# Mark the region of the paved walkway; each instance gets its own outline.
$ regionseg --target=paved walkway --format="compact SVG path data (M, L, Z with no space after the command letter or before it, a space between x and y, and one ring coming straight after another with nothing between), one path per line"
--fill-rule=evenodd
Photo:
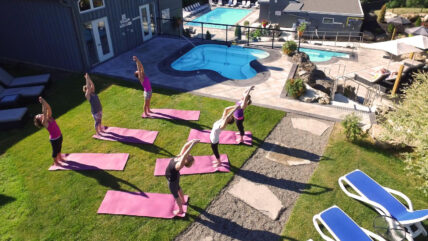
M240 169L233 166L233 159L230 164L235 175L232 180L211 203L206 210L199 210L201 214L183 233L176 237L176 240L196 240L200 241L223 240L279 240L285 224L289 217L295 202L301 193L307 193L306 189L311 186L307 182L318 164L318 160L323 153L332 129L333 123L326 121L288 114L276 127L254 154ZM299 122L309 121L315 126L325 127L327 124L327 129L321 134L294 128L291 119L296 117ZM315 195L329 191L328 187L317 186L316 191L309 194ZM293 159L293 163L286 163L289 159ZM190 208L198 209L199 208L190 205Z
M188 44L186 40L158 36L148 42L137 48L122 54L110 60L95 67L91 72L115 77L137 81L133 75L135 68L135 64L132 60L133 55L138 56L141 60L149 77L154 85L170 88L188 91L194 94L236 101L240 98L243 92L248 87L239 87L213 81L204 74L186 77L168 75L159 71L158 64L174 52ZM255 105L316 117L334 121L340 121L348 114L352 113L353 111L322 105L306 103L290 99L279 98L292 64L284 55L279 60L266 64L271 73L270 78L266 81L256 85L256 89L252 94L252 100ZM356 113L362 117L362 122L366 124L370 123L370 119L368 114Z

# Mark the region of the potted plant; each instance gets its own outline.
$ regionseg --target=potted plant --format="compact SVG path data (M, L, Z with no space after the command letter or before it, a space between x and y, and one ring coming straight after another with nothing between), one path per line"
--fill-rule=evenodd
M208 31L207 30L205 37L206 40L211 40L212 38L212 36L210 32Z
M236 36L237 40L241 40L241 34L242 36L241 27L242 26L236 25L235 32L235 38Z
M266 27L268 23L268 21L266 20L262 20L261 25L264 27L262 28L266 28Z
M288 95L293 97L297 99L299 97L306 91L306 87L302 79L288 79L285 87Z
M301 23L297 28L299 38L300 37L302 37L304 32L305 31L307 26L306 22Z
M297 48L297 46L296 42L295 42L291 40L290 40L288 41L287 41L283 44L282 49L283 53L288 55L289 56L293 55Z

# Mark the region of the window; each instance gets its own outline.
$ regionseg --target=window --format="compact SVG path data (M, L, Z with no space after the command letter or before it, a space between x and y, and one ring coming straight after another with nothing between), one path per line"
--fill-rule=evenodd
M100 8L104 7L104 0L79 0L78 3L79 10L82 14L82 12L86 12L91 10Z
M334 18L323 18L323 19L322 23L325 24L333 24L334 22Z

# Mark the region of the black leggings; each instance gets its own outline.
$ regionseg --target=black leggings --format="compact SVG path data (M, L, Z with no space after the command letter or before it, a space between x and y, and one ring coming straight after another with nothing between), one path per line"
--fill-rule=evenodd
M236 124L238 129L241 136L244 136L245 132L244 131L244 127L243 125L244 119L240 119L242 120L236 120Z
M214 144L212 143L211 142L211 147L215 156L218 160L220 159L220 155L218 151L218 145L219 143Z

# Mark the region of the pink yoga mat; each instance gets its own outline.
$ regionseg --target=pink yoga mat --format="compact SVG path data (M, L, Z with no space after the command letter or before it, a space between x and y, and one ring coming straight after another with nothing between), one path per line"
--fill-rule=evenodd
M141 216L161 218L174 218L173 210L178 210L178 207L172 194L146 193L139 193L108 190L99 208L97 213L102 214L128 215L131 216ZM184 217L187 210L187 205L183 205L184 213L179 217ZM188 202L188 196L185 194L185 201Z
M226 154L220 154L221 165L217 167L213 167L213 161L215 161L215 156L194 156L194 164L190 168L184 167L180 170L180 174L183 175L195 174L219 172L230 172L230 167L228 158ZM154 176L165 176L165 171L171 159L172 158L161 158L156 160L156 164L154 172Z
M136 143L149 144L153 144L157 136L158 132L156 131L150 131L138 129L131 129L115 127L107 127L104 132L100 135L96 134L92 137L98 139L103 140L114 141L125 142Z
M196 139L200 139L201 144L202 143L211 143L210 138L210 130L204 130L202 131L194 129L191 129L191 130L189 134L188 140ZM238 144L236 141L237 137L239 137L239 132L237 133L234 131L221 131L219 140L220 138L219 144ZM243 144L250 145L252 145L252 133L248 131L246 131L244 136L244 140Z
M188 120L197 120L199 119L200 111L183 110L169 109L150 109L155 113L150 113L150 116L148 117L143 113L141 118L152 118L167 119Z
M113 153L109 154L99 153L72 153L70 154L63 154L63 159L67 161L61 166L52 165L49 170L86 170L123 170L127 162L129 155L128 153Z

